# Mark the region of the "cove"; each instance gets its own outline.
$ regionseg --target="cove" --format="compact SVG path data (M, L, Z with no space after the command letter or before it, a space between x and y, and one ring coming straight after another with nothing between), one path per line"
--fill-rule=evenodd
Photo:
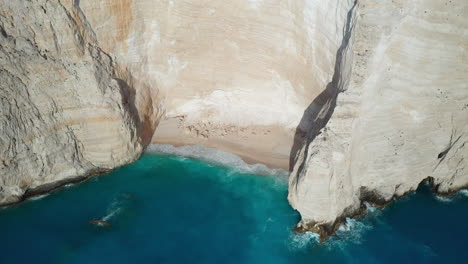
M437 198L425 187L381 210L371 208L368 215L358 220L349 220L347 227L341 228L337 235L322 244L317 243L315 234L295 234L292 230L300 217L287 203L287 175L263 176L247 173L236 167L215 165L199 160L164 154L146 154L138 161L108 174L93 178L83 183L65 188L44 197L0 210L0 231L3 237L0 243L1 263L273 263L460 263L468 258L467 244L468 240L468 195L463 191L448 199ZM97 227L89 222L99 218L110 223L110 227Z

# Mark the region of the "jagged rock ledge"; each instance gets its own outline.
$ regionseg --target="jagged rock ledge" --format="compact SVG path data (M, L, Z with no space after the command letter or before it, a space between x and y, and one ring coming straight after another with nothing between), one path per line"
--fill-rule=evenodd
M0 207L8 207L20 204L30 199L43 195L56 191L63 189L66 185L71 184L75 184L83 182L89 179L94 176L106 173L111 171L97 171L92 173L88 176L80 176L66 179L50 183L45 184L31 189L27 189L21 197L17 198L12 202L7 202L0 205Z
M326 93L312 104L310 112L303 115L313 121L312 130L306 130L306 140L299 146L290 178L288 199L293 208L300 212L302 219L298 229L316 231L324 237L333 234L346 217L355 217L364 212L363 203L367 201L375 205L383 206L396 199L416 190L421 182L427 181L437 195L449 195L468 186L468 88L468 66L466 52L468 40L465 36L468 22L462 15L468 8L468 2L461 0L450 1L446 3L437 0L407 1L400 0L375 2L370 0L360 0L357 10L357 21L352 34L351 44L354 57L342 56L344 61L337 59L337 66L352 66L352 72L348 75L335 71L338 77L349 84L335 96ZM319 106L332 104L327 108Z
M107 174L112 172L114 170L104 169L96 169L91 171L87 174L82 176L72 177L65 179L37 186L37 187L25 190L23 194L19 197L15 197L12 202L7 202L0 204L0 208L14 206L39 196L55 192L61 190L70 184L76 184L84 182L96 176Z
M377 1L360 0L357 8L354 0L299 0L290 2L278 0L252 6L248 1L213 1L199 5L199 1L107 0L14 1L0 0L0 175L0 204L58 188L64 182L88 178L90 172L110 170L136 160L154 135L153 142L232 146L228 149L244 153L263 145L262 156L276 154L272 162L283 168L292 168L288 198L293 208L301 213L303 226L320 226L312 223L334 223L315 231L332 234L344 216L355 216L362 212L362 200L384 204L413 190L428 176L439 194L448 194L468 184L468 81L466 0Z
M105 43L100 42L90 22L93 18L84 13L79 1L48 1L44 0L26 1L16 1L0 0L0 187L0 205L13 204L35 195L53 190L67 183L84 180L92 175L105 172L135 161L139 157L151 138L159 113L159 105L150 103L157 98L146 91L150 88L131 71L126 63L115 56Z
M343 225L346 225L346 219L351 218L358 219L368 213L368 205L382 210L396 200L403 198L415 192L417 190L410 190L400 196L394 195L391 199L387 200L374 191L363 191L362 195L362 199L360 199L360 207L356 210L346 211L333 222L329 223L322 223L306 222L308 223L299 222L295 228L294 231L298 233L313 232L319 234L319 240L322 244L330 237L335 235L337 230ZM437 187L434 183L434 179L432 177L428 177L419 184L428 184L434 194L435 195L443 197L449 197L454 195L463 190L468 190L468 185L456 190L453 190L449 192L438 192Z
M115 170L126 165L124 165L111 169L107 169L99 168L93 169L84 175L73 177L68 178L40 185L36 187L24 190L24 193L19 197L15 197L12 202L7 202L0 204L0 208L13 206L18 205L33 198L51 193L61 190L70 184L78 184L84 182L93 178L93 177L100 176L110 173ZM133 161L138 160L139 156Z

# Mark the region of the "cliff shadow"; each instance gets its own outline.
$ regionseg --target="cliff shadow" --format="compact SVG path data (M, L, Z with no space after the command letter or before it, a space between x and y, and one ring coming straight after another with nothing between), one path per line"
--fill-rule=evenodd
M318 95L306 109L296 129L294 139L293 145L290 152L289 167L290 173L293 169L295 164L299 162L300 166L296 175L295 181L293 182L296 186L302 176L302 171L309 153L308 147L321 132L322 129L326 126L333 114L337 103L338 94L346 89L348 78L350 71L344 69L347 61L350 48L349 44L352 37L352 33L354 26L354 11L357 4L356 0L347 14L346 24L343 29L343 37L342 42L336 53L336 57L333 76L331 81L327 84L325 90ZM305 149L301 161L297 156L303 145Z
M128 74L125 78L126 80L114 76L113 79L117 81L122 97L122 104L129 114L135 124L136 132L135 136L139 137L142 144L145 149L150 143L155 130L157 125L158 125L159 121L153 120L154 110L153 103L153 99L151 95L149 95L149 88L145 86L140 87L140 92L144 93L145 100L140 109L138 107L136 100L137 93L135 89L135 81L132 75Z

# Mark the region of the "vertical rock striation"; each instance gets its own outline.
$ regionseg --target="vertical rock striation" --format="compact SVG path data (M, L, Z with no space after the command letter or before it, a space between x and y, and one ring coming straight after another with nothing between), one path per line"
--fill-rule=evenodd
M468 21L463 17L468 11L468 2L461 0L376 1L330 0L209 1L103 0L0 0L0 205L18 202L28 196L126 164L136 159L150 142L189 144L199 143L229 151L282 168L292 167L288 200L302 214L300 229L316 231L324 235L332 234L343 218L361 212L364 200L382 205L415 189L426 178L438 193L450 193L468 185L467 161L468 157Z
M155 12L146 27L154 27L159 33L157 42L152 48L159 51L154 53L151 69L161 87L167 111L155 133L153 142L176 144L202 144L238 154L244 158L265 163L271 166L289 169L289 157L297 125L310 102L325 90L333 75L336 53L343 37L342 26L352 1L285 0L251 1L244 0L226 1L206 1L191 0L162 2L157 5L145 4L146 8Z
M48 1L44 0L24 1L0 0L0 137L0 204L7 204L17 202L30 195L51 189L66 182L79 180L91 174L106 171L128 163L136 159L143 150L141 124L132 96L135 92L130 74L116 64L112 57L102 50L91 27L79 6L79 1Z
M299 229L316 231L325 236L333 233L343 218L360 212L364 201L383 205L398 197L415 190L421 182L428 179L437 193L450 193L468 186L468 104L468 22L463 16L468 10L468 3L462 0L446 1L429 0L413 1L376 1L361 0L357 9L358 19L353 31L354 60L337 60L337 68L346 63L353 66L351 75L340 75L350 84L339 94L335 105L329 111L330 119L315 119L304 143L297 155L297 160L290 178L289 197L290 204L301 213L302 219L298 225Z

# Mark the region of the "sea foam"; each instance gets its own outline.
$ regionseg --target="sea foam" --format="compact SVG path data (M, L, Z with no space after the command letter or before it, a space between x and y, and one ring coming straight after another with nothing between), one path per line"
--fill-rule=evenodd
M30 198L30 200L33 200L34 201L42 199L48 196L49 196L49 194L45 194L43 195L35 196Z
M307 248L310 243L319 241L319 236L317 233L311 232L300 233L292 232L290 235L289 242L288 247L289 245L290 250L297 251L297 250L301 250Z
M273 169L261 164L248 164L245 162L237 155L219 150L198 145L193 145L178 147L166 144L153 144L148 146L146 153L160 153L202 160L208 163L227 166L242 173L263 175L270 176L279 176L287 179L288 172L281 169Z
M126 193L121 193L115 197L106 211L106 215L105 216L101 218L101 220L106 221L108 221L116 217L123 212L126 208L130 206L130 199L131 195Z
M435 197L439 202L448 203L452 202L453 201L452 198L445 197L437 195L435 195Z
M119 214L122 210L122 208L115 208L108 212L108 214L101 219L104 221L108 221L113 217Z
M466 189L465 189L458 191L456 194L452 195L449 197L440 196L435 194L434 195L437 201L445 203L450 203L455 201L459 199L463 199L464 197L468 197L468 190Z
M377 208L373 206L367 202L364 202L364 204L369 213L373 213L376 212Z

